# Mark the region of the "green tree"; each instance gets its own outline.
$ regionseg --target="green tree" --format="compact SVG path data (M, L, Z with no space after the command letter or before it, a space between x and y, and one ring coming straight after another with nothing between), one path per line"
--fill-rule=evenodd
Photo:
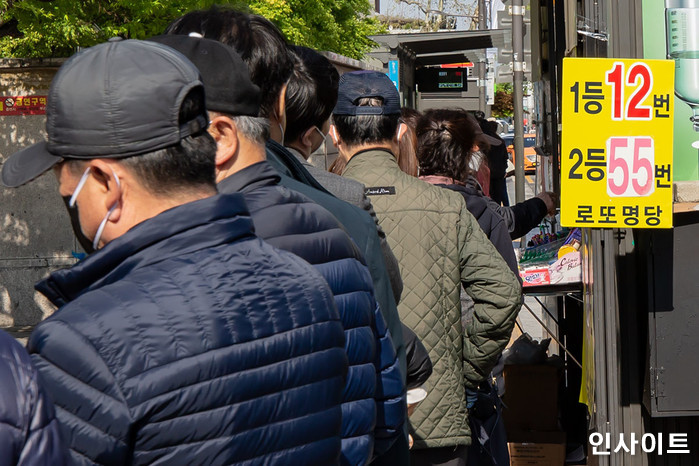
M368 0L317 0L312 2L305 0L251 0L248 5L252 11L269 19L277 25L291 43L307 46L319 50L332 51L353 58L361 59L374 43L367 36L383 32L383 28L375 18L369 17L371 7Z
M71 55L77 48L94 45L114 36L140 39L160 34L171 21L189 11L206 8L214 4L226 5L265 16L274 22L292 43L335 52L359 59L372 45L367 35L379 32L381 28L377 21L368 17L370 6L367 0L319 0L312 2L301 0L237 0L231 1L197 0L0 0L0 57L58 57Z
M492 116L501 118L504 117L510 117L514 114L513 94L513 86L509 83L505 83L501 84L497 84L494 99L494 103L491 108L491 112Z

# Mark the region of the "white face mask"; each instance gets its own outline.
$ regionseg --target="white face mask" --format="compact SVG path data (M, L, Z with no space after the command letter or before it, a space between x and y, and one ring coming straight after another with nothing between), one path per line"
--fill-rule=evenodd
M327 142L326 135L316 126L314 126L314 128L322 138L322 142L324 158L325 167L326 171L328 169L327 156ZM320 146L315 150L317 151L320 147Z
M115 204L111 206L106 215L100 224L93 240L93 249L97 250L98 244L104 229L109 218L118 205L118 200ZM78 196L80 192L83 188L88 178L91 168L92 167L88 167L83 174L76 188L69 201L69 207L74 207ZM120 188L120 181L116 173L112 170L117 186Z

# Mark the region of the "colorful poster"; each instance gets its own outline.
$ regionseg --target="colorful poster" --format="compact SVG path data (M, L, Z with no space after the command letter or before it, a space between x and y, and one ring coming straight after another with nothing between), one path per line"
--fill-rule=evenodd
M40 96L0 96L0 116L25 115L45 115L46 111L47 96L42 95Z
M678 98L673 114L674 120L674 181L686 181L699 180L699 105L699 36L699 3L682 0L643 0L642 5L644 58L649 59L672 59L675 66L675 93Z
M561 225L569 227L626 228L672 228L673 166L674 62L667 60L601 59L597 58L568 58L563 61L561 175Z

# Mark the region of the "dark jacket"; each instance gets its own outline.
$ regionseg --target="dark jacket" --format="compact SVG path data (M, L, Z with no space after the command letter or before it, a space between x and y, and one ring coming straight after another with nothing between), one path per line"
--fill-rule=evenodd
M392 336L393 343L400 362L403 378L406 373L405 349L402 339L402 333L398 311L384 257L384 249L389 246L384 239L379 238L374 221L366 212L339 199L328 192L285 147L272 140L268 140L266 147L267 161L280 173L282 185L305 195L332 213L343 226L363 254L372 277L376 299Z
M502 138L495 133L489 132L489 135L501 141L501 144L497 145L492 145L486 154L488 166L490 170L491 184L493 180L504 180L506 173L508 157L506 146Z
M457 192L463 196L468 210L476 219L483 231L493 244L516 276L519 277L519 273L517 260L515 256L511 238L509 237L507 226L502 217L490 206L486 197L480 192L474 189L470 186L466 186L450 183L443 184L438 182L434 184L432 180L437 180L444 177L428 177L420 178L428 182Z
M540 224L547 214L547 208L545 202L537 197L534 197L524 201L508 207L502 206L498 206L497 210L506 222L509 230L511 239L517 239L525 235Z
M61 309L36 327L27 344L45 387L52 395L64 436L77 464L230 464L247 461L270 464L336 464L340 455L341 399L347 365L342 324L326 281L306 262L257 238L242 195L220 195L177 206L139 224L71 268L55 272L35 287Z
M335 218L326 210L306 197L279 184L280 174L267 162L260 162L245 168L227 177L217 185L221 193L244 193L257 235L277 247L294 253L313 264L330 285L345 329L345 346L350 365L343 398L343 424L342 463L356 465L367 463L371 457L375 431L377 452L384 452L400 433L405 417L405 394L398 361L382 315L374 298L371 277L360 252Z
M400 302L403 286L398 263L385 239L385 234L380 226L371 202L365 192L365 187L359 182L332 173L314 166L304 158L298 150L289 147L285 147L301 164L318 183L334 196L367 212L375 222L378 234L380 239L386 267L391 283L396 303Z
M517 239L525 235L534 228L538 226L543 219L547 214L547 210L545 202L541 199L534 197L511 206L502 206L488 197L484 197L490 207L496 211L504 220L512 240ZM474 177L469 177L466 182L466 186L484 196L482 189Z
M503 204L504 199L507 195L506 178L505 179L507 169L508 155L505 143L500 136L493 132L488 132L489 135L501 141L500 145L492 145L486 154L487 158L488 166L490 170L490 186L489 193L491 198L499 205Z
M66 464L67 457L65 448L60 438L58 422L56 421L53 405L38 382L37 374L25 349L7 333L0 331L0 463L4 465L33 465L60 466Z
M432 373L433 367L428 351L414 332L406 325L402 324L403 330L403 336L406 347L406 354L408 367L407 382L407 388L410 389L419 387L425 383Z

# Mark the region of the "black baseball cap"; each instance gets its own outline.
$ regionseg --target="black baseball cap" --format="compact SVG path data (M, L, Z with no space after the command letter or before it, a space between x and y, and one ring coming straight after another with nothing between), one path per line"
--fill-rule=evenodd
M185 97L198 87L204 93L203 82L196 67L182 55L169 47L152 42L114 38L107 42L84 50L69 58L59 69L50 86L46 111L47 140L28 147L10 156L3 164L1 178L2 184L8 187L17 187L34 179L64 159L122 158L147 153L177 144L185 137L198 134L206 130L208 123L205 107L190 121L179 123L180 107Z
M483 141L487 142L490 146L497 146L502 144L502 140L498 139L483 132L483 130L478 120L472 113L466 112L467 119L472 128L473 132L474 132L476 141Z
M343 74L340 78L337 103L333 111L333 115L389 115L401 113L400 96L395 86L385 73L374 71L357 71ZM383 105L378 107L357 105L360 98L378 97L383 100Z
M258 116L260 107L261 95L259 87L252 83L247 65L243 61L239 54L230 47L214 40L203 38L200 34L192 33L188 35L163 35L154 37L148 40L166 45L181 53L197 66L201 74L206 92L206 105L208 110L221 112L236 116Z

